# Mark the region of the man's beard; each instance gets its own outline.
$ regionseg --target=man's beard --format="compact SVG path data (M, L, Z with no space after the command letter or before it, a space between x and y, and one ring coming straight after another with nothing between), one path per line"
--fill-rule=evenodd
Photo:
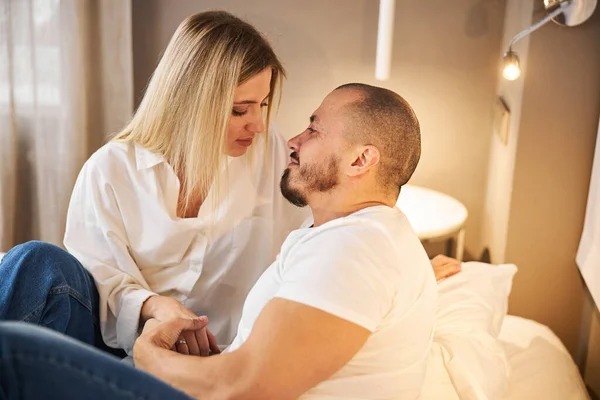
M327 164L321 164L303 165L299 167L297 181L301 188L292 188L290 185L291 168L287 168L284 172L281 179L280 184L281 193L289 202L298 207L305 207L307 203L306 195L315 192L319 192L323 193L331 190L336 187L339 183L338 175L339 159L334 156L332 156Z

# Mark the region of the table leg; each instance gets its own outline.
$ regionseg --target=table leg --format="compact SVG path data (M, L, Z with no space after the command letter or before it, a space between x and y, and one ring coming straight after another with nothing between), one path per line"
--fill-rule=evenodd
M461 229L458 234L457 236L456 245L456 254L455 258L459 261L463 260L464 249L464 245L465 229Z
M446 256L450 257L454 257L455 251L455 243L456 241L454 237L451 237L447 239L445 245L446 245L445 254Z

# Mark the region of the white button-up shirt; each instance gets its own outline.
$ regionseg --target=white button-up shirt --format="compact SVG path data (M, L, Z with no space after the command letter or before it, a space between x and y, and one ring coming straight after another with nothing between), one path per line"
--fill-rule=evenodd
M311 210L295 208L285 200L279 191L279 181L290 154L284 139L272 128L266 156L264 134L253 145L253 154L230 159L222 172L221 202L214 204L212 192L202 204L197 218L179 218L176 214L180 183L170 165L161 157L136 144L110 142L97 151L85 164L77 180L69 206L64 243L69 252L74 255L93 276L100 295L100 321L104 341L110 346L122 348L130 353L138 333L141 307L147 298L155 294L176 298L198 315L208 315L210 328L220 345L229 345L235 336L245 298L258 278L277 256L280 247L290 231L299 227Z

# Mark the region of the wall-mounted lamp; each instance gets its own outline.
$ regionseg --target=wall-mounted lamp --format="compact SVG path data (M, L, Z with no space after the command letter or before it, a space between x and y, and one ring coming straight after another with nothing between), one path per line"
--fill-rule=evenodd
M591 17L597 5L597 0L544 0L544 5L548 15L540 21L515 35L508 45L508 49L504 55L503 60L503 75L506 80L516 80L521 75L519 59L517 53L512 50L513 45L518 41L541 27L551 20L558 24L566 26L575 26L581 24Z

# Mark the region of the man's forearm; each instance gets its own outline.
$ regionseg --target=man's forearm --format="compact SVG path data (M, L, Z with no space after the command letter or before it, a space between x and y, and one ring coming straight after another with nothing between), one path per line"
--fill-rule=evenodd
M142 369L174 387L197 399L208 400L225 400L245 398L251 398L250 388L243 388L249 377L247 373L242 374L245 364L242 354L231 353L208 357L186 356L169 350L154 348L148 352L140 359L135 362Z

